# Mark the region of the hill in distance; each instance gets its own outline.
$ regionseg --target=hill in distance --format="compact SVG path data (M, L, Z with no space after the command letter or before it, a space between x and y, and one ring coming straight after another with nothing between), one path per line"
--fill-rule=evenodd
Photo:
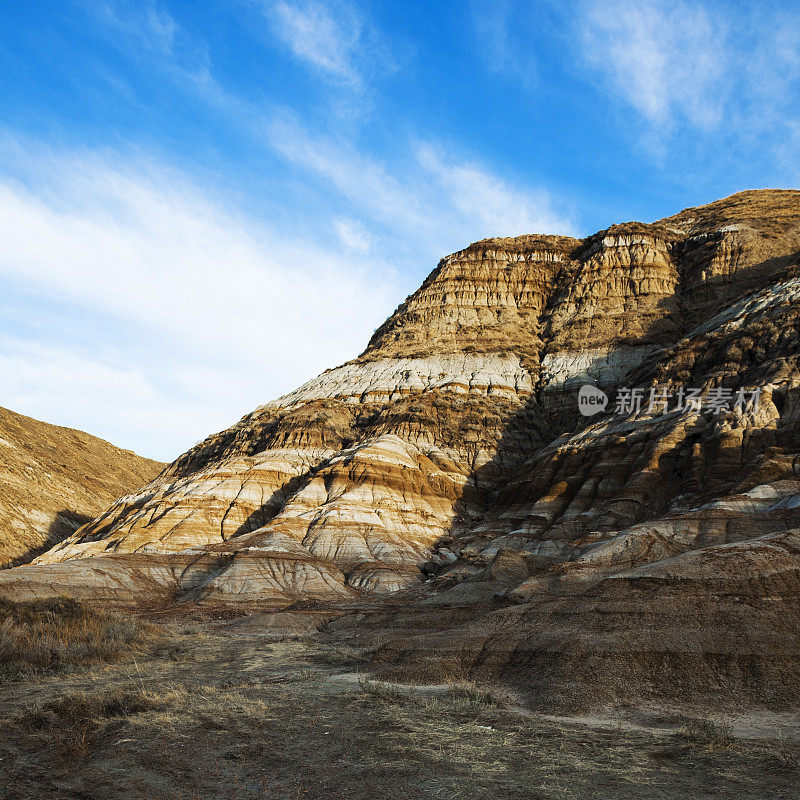
M0 568L32 559L35 555L61 541L94 517L118 497L139 488L153 479L164 465L119 448L81 431L51 425L0 407Z

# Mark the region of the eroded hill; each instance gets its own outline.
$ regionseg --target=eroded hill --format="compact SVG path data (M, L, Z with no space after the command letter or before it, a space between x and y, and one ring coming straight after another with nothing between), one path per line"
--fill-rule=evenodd
M800 478L800 191L758 191L744 193L649 224L617 224L583 240L548 235L484 240L448 257L376 332L363 354L261 408L187 452L139 493L123 498L33 563L0 576L0 591L30 597L64 592L123 605L190 603L206 608L283 609L301 602L323 604L333 615L369 607L370 617L344 616L330 627L345 635L383 638L375 660L388 674L427 676L454 669L468 675L501 677L546 703L584 698L648 692L722 691L760 702L795 701L800 677ZM588 382L610 395L606 411L588 419L578 413L577 390ZM637 388L644 401L639 408L618 405L626 388ZM650 391L671 397L672 405L649 405ZM674 401L691 390L696 402L680 406Z

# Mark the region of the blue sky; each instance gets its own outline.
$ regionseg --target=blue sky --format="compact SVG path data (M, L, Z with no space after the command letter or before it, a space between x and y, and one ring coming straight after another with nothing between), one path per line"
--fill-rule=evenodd
M748 188L800 185L800 3L563 0L559 2L380 2L289 0L46 2L30 0L0 7L0 405L55 423L78 427L152 457L170 460L199 439L318 373L359 353L374 329L421 281L441 256L487 236L542 232L586 235L618 221L653 219Z

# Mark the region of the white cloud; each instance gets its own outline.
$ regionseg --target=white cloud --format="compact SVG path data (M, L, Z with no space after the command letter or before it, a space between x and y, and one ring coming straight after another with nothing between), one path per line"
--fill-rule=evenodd
M392 167L353 147L349 142L309 133L296 118L285 115L267 127L268 141L279 153L302 169L320 177L377 223L415 244L419 252L436 258L477 238L535 232L573 234L576 227L567 214L559 210L549 193L540 189L512 185L479 164L463 158L439 144L422 143L415 147L406 160L396 157Z
M418 151L419 162L444 192L449 205L461 213L473 231L473 235L492 236L501 235L506 236L530 233L567 233L573 230L572 222L555 209L551 196L544 190L519 189L474 163L449 158L429 145L422 145Z
M158 63L160 72L165 72L175 81L213 95L217 88L210 79L210 60L207 45L188 35L171 14L162 7L158 0L105 0L101 4L90 0L76 0L105 33L110 43L124 53L135 62ZM119 77L111 75L110 80L120 82Z
M586 60L593 70L652 126L669 129L685 121L699 130L713 132L725 125L746 136L754 129L768 129L776 118L796 118L797 80L800 75L800 14L797 10L767 2L736 7L715 3L692 3L675 0L587 0L579 3L577 18Z
M116 2L114 15L105 21L111 40L132 58L141 58L180 88L205 101L218 117L302 173L302 195L313 202L292 208L290 199L275 195L284 208L258 206L259 214L298 218L295 231L279 230L232 208L228 199L158 160L127 152L70 152L12 141L0 142L0 307L17 289L31 298L30 313L0 313L0 404L61 424L77 427L157 458L170 459L208 433L229 425L245 412L360 352L374 329L441 256L481 237L538 231L570 234L575 228L544 191L511 182L438 142L380 155L356 146L354 136L318 134L292 112L275 115L219 84L194 42L149 3L155 16L137 15L135 6ZM339 14L316 30L315 67L355 87L367 63L383 55L369 27L338 4L320 5L277 3L306 14ZM310 63L299 38L301 19L293 17L293 52ZM21 331L44 307L49 310L36 329Z
M477 165L443 155L440 149L421 145L403 183L384 167L350 148L339 150L327 139L323 157L317 149L308 168L378 216L370 227L357 217L333 217L334 238L321 244L278 233L236 211L185 175L152 160L111 153L53 151L31 145L6 144L0 151L0 285L7 300L19 287L35 300L30 313L0 314L0 404L58 423L73 426L166 461L208 433L231 424L242 414L361 351L372 332L416 281L398 288L395 267L410 252L424 271L440 256L480 237L537 231L568 232L572 226L554 211L547 194L513 187ZM27 335L16 329L37 315L38 330Z
M472 19L478 53L491 73L501 73L511 80L515 91L522 87L534 93L544 89L543 78L549 75L558 88L560 71L580 80L575 89L580 93L586 80L601 90L601 114L620 124L623 135L633 135L660 163L674 171L689 163L721 171L726 158L734 169L746 157L755 171L773 172L778 160L779 174L796 175L799 150L796 131L800 116L800 9L797 4L770 0L747 4L732 0L540 0L534 4L523 0L472 0ZM545 64L542 53L561 53L561 59Z
M60 352L62 360L95 361L98 370L107 370L120 408L146 408L154 431L170 427L162 421L184 405L197 430L184 447L257 405L358 352L395 303L391 268L385 263L376 270L373 258L369 270L352 253L298 242L234 212L180 174L154 162L134 162L123 168L96 154L63 154L25 147L20 162L36 165L36 175L0 176L0 278L62 308L63 319L83 315L76 339L62 340L58 318L40 346ZM5 373L2 388L13 395L0 401L14 408L13 396L49 396L52 408L82 406L86 413L74 424L102 437L116 411L101 396L45 367L57 361L40 353L31 359L41 367L26 377L24 390ZM103 331L109 319L122 329L130 345L115 344L104 356ZM146 453L165 458L178 454L150 437ZM82 367L90 386L103 381Z
M297 58L326 74L358 88L363 80L362 70L366 67L375 68L378 64L385 68L391 63L387 51L376 32L353 6L341 0L322 2L315 0L273 0L261 3L275 36L287 46Z
M547 29L547 7L553 0L538 0L537 4L519 0L471 0L470 16L475 40L475 51L490 73L512 75L516 86L531 89L538 86L540 78L539 52L536 37L552 38L555 32Z
M343 217L339 217L334 220L334 227L339 238L345 246L349 249L365 253L372 248L374 240L364 225L358 220Z
M726 73L727 48L725 24L701 5L665 0L648 0L633 3L628 0L594 1L587 4L583 32L587 56L593 67L606 74L616 90L650 122L665 124L676 113L684 115L701 127L710 127L718 122L722 114L719 86Z
M277 117L266 126L267 143L283 157L308 172L318 175L348 200L364 208L372 217L403 226L425 225L425 213L416 194L423 191L422 187L409 188L407 180L402 180L391 173L387 165L354 147L350 142L329 136L311 134L295 115L284 114Z
M352 80L356 78L353 56L361 36L362 24L350 8L344 7L338 16L334 16L330 7L318 2L292 3L280 0L271 4L271 15L275 33L300 58L335 75Z
M162 68L179 83L197 92L213 109L249 135L307 174L316 176L358 211L359 235L351 225L345 232L341 222L333 224L340 241L352 250L366 252L365 245L385 241L386 228L400 236L423 264L480 237L538 230L564 234L575 233L575 225L566 213L559 212L550 194L535 188L513 186L472 160L463 158L441 143L430 143L404 152L390 151L381 158L355 145L351 129L337 119L335 136L313 132L294 110L283 108L271 113L224 89L206 69L196 75L182 66L179 56L164 61ZM384 68L394 68L371 26L351 6L341 2L326 3L253 0L268 16L277 14L288 23L282 34L301 50L300 32L313 31L310 41L303 40L302 48L308 48L318 36L323 44L314 44L315 52L333 72L349 75L355 64L379 60ZM459 182L472 195L468 198L459 195Z
M127 0L108 0L102 3L83 2L86 11L92 14L100 21L111 28L117 33L136 40L139 46L166 54L173 54L179 32L178 27L171 15L159 7L155 0L142 0L132 3Z
M183 398L156 385L155 381L130 361L129 354L119 351L117 363L100 360L97 353L87 356L66 345L52 344L44 345L10 336L0 336L0 373L3 377L1 402L5 406L51 423L82 429L106 439L115 445L144 450L143 455L169 460L200 437L205 425L212 421L202 396Z

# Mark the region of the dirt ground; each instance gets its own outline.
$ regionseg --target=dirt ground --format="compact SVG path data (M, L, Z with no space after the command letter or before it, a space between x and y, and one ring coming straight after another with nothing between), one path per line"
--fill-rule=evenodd
M555 718L530 713L501 691L461 684L405 688L371 681L358 651L308 638L286 638L254 632L254 627L182 620L164 625L164 639L150 654L117 663L10 681L0 686L0 800L110 798L264 800L471 798L694 798L795 798L800 795L800 721L790 714L715 718L658 710L627 710L585 718Z

